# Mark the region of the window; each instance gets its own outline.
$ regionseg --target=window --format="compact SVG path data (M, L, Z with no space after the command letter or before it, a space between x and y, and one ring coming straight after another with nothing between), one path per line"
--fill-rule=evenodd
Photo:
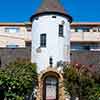
M83 30L83 32L90 32L90 28L86 27L88 28L82 28Z
M20 29L15 27L7 27L6 29L5 27L5 32L15 33L20 31Z
M36 17L35 20L38 20L39 18L40 17Z
M63 25L59 25L59 37L63 37L63 29L64 29Z
M100 27L94 27L93 30L93 32L100 32Z
M31 47L31 41L26 41L25 44L26 47Z
M78 51L83 50L82 44L80 43L71 43L71 50L74 51Z
M19 46L17 45L6 45L7 48L17 48Z
M97 32L98 30L98 28L96 26L94 29L93 27L93 32Z
M52 16L52 18L56 18L56 16Z
M75 32L83 32L83 30L80 26L79 28L75 28Z
M90 50L90 46L88 45L82 47L84 48L82 49L86 50Z
M78 28L75 28L75 32L78 32Z
M32 29L31 26L27 26L26 28L28 32L31 32Z
M29 24L27 24L25 25L26 31L30 32L32 30L32 26Z
M91 47L90 50L100 50L100 46L99 43L94 43L90 44L90 46Z
M40 37L40 47L46 47L46 34L41 34Z
M98 27L98 32L100 32L100 27Z

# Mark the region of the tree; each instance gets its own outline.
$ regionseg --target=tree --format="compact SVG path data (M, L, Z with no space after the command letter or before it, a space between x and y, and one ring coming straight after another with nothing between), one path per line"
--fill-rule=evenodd
M73 97L78 97L79 99L80 100L91 100L89 97L92 95L94 95L94 89L95 83L94 78L93 80L90 74L84 66L77 67L74 65L75 66L70 65L69 67L65 67L64 70L64 77L65 91L69 92L70 96ZM75 100L74 98L73 100Z
M0 86L4 88L5 90L5 95L8 99L9 97L9 100L23 100L24 96L26 95L31 94L32 90L34 89L32 89L33 87L32 83L34 80L36 84L37 80L37 77L36 64L33 64L27 61L21 60L14 62L9 64L3 69L0 70Z
M77 95L77 91L78 85L76 83L78 76L78 75L73 67L69 66L71 67L65 67L64 70L64 80L65 90L67 93L68 91L71 97L76 97Z

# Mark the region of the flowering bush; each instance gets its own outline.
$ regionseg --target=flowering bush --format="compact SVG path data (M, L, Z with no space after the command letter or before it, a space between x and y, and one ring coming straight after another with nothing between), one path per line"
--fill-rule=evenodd
M5 97L6 97L10 100L23 100L23 99L25 96L26 95L31 93L32 91L33 85L32 87L32 83L33 79L36 83L37 79L36 64L33 64L29 62L23 61L17 61L13 63L11 63L5 67L6 68L0 70L0 86L4 89Z

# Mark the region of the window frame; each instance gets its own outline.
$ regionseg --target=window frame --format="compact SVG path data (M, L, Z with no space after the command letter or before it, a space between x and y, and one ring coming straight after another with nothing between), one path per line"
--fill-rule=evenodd
M9 44L5 46L8 48L18 48L19 46L20 45L13 44Z
M6 27L5 30L5 32L14 33L20 32L20 28L18 27ZM10 30L15 30L13 32Z
M64 25L60 24L59 25L59 37L64 37Z
M42 33L41 35L40 33L40 47L46 47L47 43L46 45L47 38L47 34L46 33Z

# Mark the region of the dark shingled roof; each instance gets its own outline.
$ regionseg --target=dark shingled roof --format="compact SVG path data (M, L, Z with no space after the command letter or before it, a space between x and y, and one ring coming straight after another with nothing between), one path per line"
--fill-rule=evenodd
M41 3L40 7L35 14L31 17L31 21L36 17L41 15L48 14L55 14L63 16L68 18L71 23L72 21L72 17L70 16L69 15L64 9L62 5L60 4L60 0L43 0L42 5Z

